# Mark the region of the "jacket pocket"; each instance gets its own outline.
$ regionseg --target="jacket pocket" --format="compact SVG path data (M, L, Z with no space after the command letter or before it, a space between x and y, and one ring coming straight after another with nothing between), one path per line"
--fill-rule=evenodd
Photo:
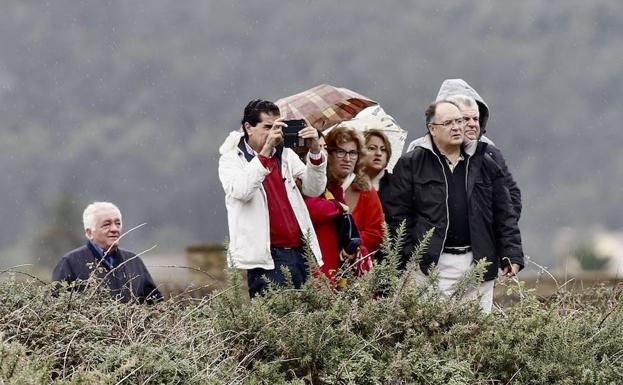
M414 248L418 246L426 234L429 230L434 229L432 236L427 247L424 251L422 256L422 260L425 264L429 264L435 260L432 255L439 255L445 234L445 229L441 224L437 225L434 224L430 221L424 218L420 217L416 221L412 234Z
M445 205L446 199L445 180L429 179L428 180L424 180L420 183L415 183L415 203L419 210L425 212L429 212L437 208L440 204Z
M493 219L493 185L488 181L478 181L474 186L474 190L472 194L472 201L475 207L477 207L484 219L485 223L492 223Z

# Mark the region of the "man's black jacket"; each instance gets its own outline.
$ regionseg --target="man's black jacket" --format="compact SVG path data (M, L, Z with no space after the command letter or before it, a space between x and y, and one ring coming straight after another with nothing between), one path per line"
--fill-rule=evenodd
M489 143L485 150L500 167L504 176L505 184L509 191L513 208L518 220L520 219L522 209L521 192L509 169L501 152L495 145ZM483 142L487 143L484 139Z
M162 296L142 261L134 253L120 249L116 250L114 266L111 270L102 260L97 252L88 241L86 245L71 251L61 258L52 273L52 280L58 282L65 281L71 283L77 280L87 280L94 270L97 277L102 278L110 290L112 296L126 303L134 299L140 302L146 301L151 302L161 299ZM74 288L78 290L84 289L82 285Z
M389 224L391 228L395 228L405 219L407 227L405 241L401 257L402 267L404 267L414 247L429 229L434 228L433 236L420 264L422 271L426 273L432 263L437 263L446 239L448 226L447 191L447 184L442 163L444 160L434 152L431 137L428 135L420 139L414 150L403 155L394 168L394 174L391 180L390 198L384 203L388 210ZM472 249L475 260L485 259L490 262L484 277L485 281L497 278L499 268L515 262L523 267L523 254L516 213L512 205L509 191L505 184L504 175L500 167L488 152L486 143L471 141L462 147L467 156L467 166L466 185L468 205L468 215Z
M386 170L383 176L379 182L379 188L377 192L378 196L381 201L382 206L385 217L385 221L389 224L388 209L385 203L389 201L391 195L390 190L393 177L393 174L392 174Z

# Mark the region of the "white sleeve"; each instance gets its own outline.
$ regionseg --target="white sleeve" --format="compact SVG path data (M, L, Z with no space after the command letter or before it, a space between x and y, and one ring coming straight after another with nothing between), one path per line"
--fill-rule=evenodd
M218 168L219 177L226 195L235 199L245 201L249 201L253 195L261 186L265 178L270 172L262 165L257 156L253 158L250 162L241 162L237 154L230 153L221 156L219 160L219 170Z

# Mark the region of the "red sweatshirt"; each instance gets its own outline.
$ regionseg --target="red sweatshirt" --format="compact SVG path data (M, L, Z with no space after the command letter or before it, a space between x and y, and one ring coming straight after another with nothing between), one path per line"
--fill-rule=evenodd
M332 281L335 276L340 265L339 250L339 245L335 221L335 217L343 213L343 210L339 202L345 203L342 190L340 186L328 186L330 193L326 193L318 197L304 197L319 243L323 260L323 265L320 270Z
M344 195L341 186L333 184L328 186L329 194L314 198L306 197L305 201L318 238L324 263L320 270L333 282L341 263L339 255L339 245L334 218L344 212L338 202L345 203ZM374 189L367 191L361 191L352 215L362 239L360 250L363 255L367 255L379 249L383 236L383 227L384 217L380 200ZM370 270L373 255L359 263L356 268L358 275Z
M302 235L301 230L287 195L284 182L279 165L275 156L269 158L258 154L258 157L263 166L270 171L262 183L266 193L268 207L270 230L271 247L302 247Z
M354 220L362 240L362 253L373 253L380 248L383 238L383 231L384 215L381 202L376 191L372 189L368 191L361 191L358 200L352 213ZM373 258L374 254L369 256Z
M278 160L275 155L269 158L257 153L258 158L264 167L271 171L265 178L262 184L266 193L269 218L271 247L278 247L297 248L303 246L302 233L294 212L289 200ZM321 164L323 160L322 155L317 159L310 157L310 162L316 165Z

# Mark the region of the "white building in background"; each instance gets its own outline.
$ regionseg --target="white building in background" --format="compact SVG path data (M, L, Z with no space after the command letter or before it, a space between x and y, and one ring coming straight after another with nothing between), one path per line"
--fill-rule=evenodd
M606 270L611 277L623 278L623 231L613 232L602 231L604 232L599 232L594 235L593 239L595 250L598 254L610 257L610 260L607 266Z
M582 275L588 273L598 273L610 278L623 278L623 231L609 231L598 225L581 229L565 228L558 231L553 240L553 247L555 254L559 257L556 267L551 271L557 274L565 276L568 274L575 275ZM603 269L596 271L589 271L583 270L580 263L574 254L578 247L583 244L587 244L594 249L596 255L609 258L609 261Z

